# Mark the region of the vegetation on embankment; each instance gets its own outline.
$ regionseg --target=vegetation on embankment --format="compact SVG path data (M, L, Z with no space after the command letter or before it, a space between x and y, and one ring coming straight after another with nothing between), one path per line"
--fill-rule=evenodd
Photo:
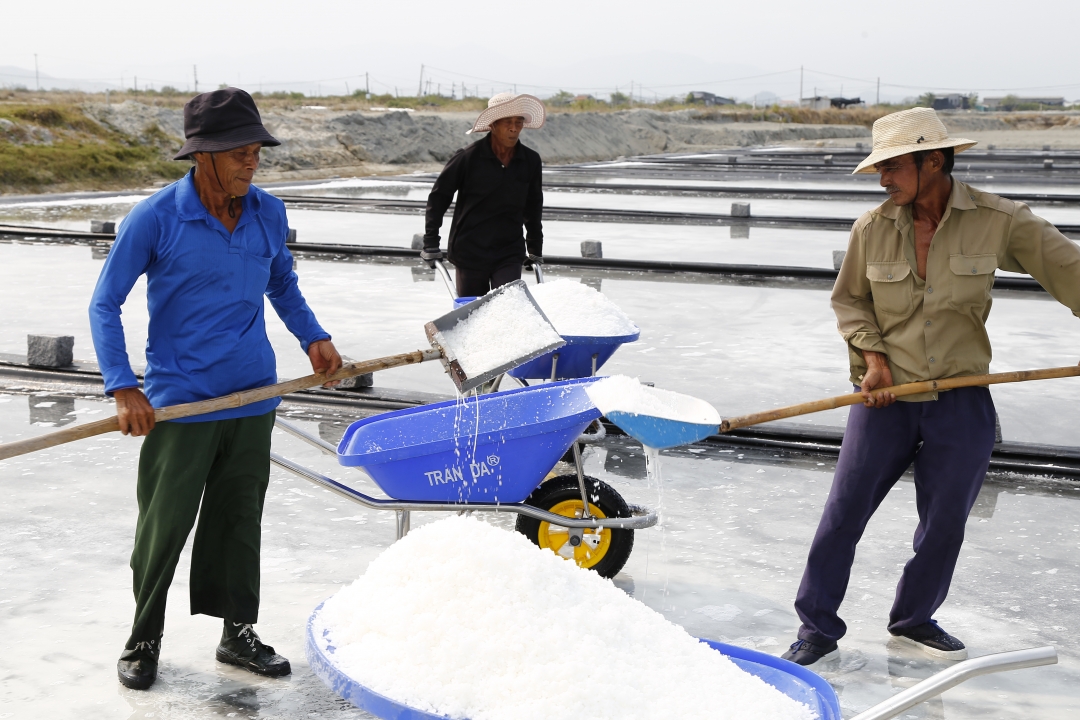
M138 139L104 126L86 117L77 105L59 103L43 104L9 103L0 101L0 192L19 192L84 188L107 189L146 185L156 180L172 180L182 175L186 168L167 160L163 148L173 146L173 140L161 132L160 143Z

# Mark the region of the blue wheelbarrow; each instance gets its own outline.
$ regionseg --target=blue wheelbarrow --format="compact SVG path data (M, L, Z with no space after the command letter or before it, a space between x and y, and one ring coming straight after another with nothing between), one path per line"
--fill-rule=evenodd
M986 674L1054 664L1058 661L1054 647L1041 647L987 655L960 662L940 672L854 716L851 720L886 720L897 717L909 709L969 679ZM843 717L838 696L826 680L809 669L778 657L741 647L703 639L705 644L726 656L742 670L759 678L793 700L806 704L818 720L839 720ZM450 720L447 716L434 714L405 705L373 691L345 673L334 662L334 636L327 630L317 634L318 617L322 607L321 603L309 618L306 636L306 657L313 672L333 691L356 706L380 718L399 720Z
M640 336L640 329L632 333L620 336L562 336L566 342L564 346L533 359L505 373L527 385L529 380L563 380L593 377L621 345L638 340ZM454 301L454 307L458 308L477 299L476 297L459 297L446 265L441 261L436 261L436 267ZM544 275L540 265L534 263L533 268L538 283L543 283Z
M516 528L533 542L605 577L614 577L626 563L634 545L634 531L656 525L657 513L626 502L612 486L584 474L579 437L600 415L585 391L585 385L597 379L586 378L492 393L381 414L353 422L336 448L283 420L276 420L277 427L337 458L341 465L364 471L388 497L379 500L272 453L271 460L284 469L369 508L397 511L397 537L407 534L412 511L460 511L509 512L517 515ZM570 450L575 472L557 476L551 471Z

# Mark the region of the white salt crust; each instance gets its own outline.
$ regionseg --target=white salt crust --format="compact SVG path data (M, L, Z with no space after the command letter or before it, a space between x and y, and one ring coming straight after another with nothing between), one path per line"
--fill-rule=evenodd
M420 710L473 720L547 720L563 717L622 720L673 718L690 720L812 720L813 712L750 674L601 577L537 547L520 534L503 530L471 517L455 516L415 529L376 558L363 576L328 600L314 623L317 642L334 645L333 661L345 674L372 690Z
M686 395L643 385L635 378L616 374L588 384L585 388L594 405L605 415L618 411L696 424L719 425L722 420L717 410L705 401Z
M471 315L441 333L443 340L468 376L475 377L520 359L561 341L561 337L535 308L521 287L513 287L502 291L499 295L480 307Z
M617 337L636 333L639 329L622 310L602 293L584 284L569 280L557 280L533 286L530 289L537 303L560 334L566 336Z

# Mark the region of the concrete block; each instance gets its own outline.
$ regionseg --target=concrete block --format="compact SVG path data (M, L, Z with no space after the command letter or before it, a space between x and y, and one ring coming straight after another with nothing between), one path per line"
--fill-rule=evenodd
M356 389L373 387L373 373L367 373L342 380L336 389L343 390L356 390Z
M602 242L594 240L585 240L580 243L580 250L582 258L603 258L602 247Z
M110 247L106 246L107 247L91 247L91 259L96 260L103 260L107 258L109 253Z
M855 145L855 149L861 152L864 148L864 144L861 142L856 142Z
M1054 165L1054 161L1050 158L1046 158L1043 162L1043 167L1048 170L1053 169Z
M74 340L73 336L43 335L28 335L27 363L34 366L47 367L66 367L71 365L73 361L73 346Z
M720 159L721 163L733 164L737 164L737 156L725 156Z
M297 230L291 227L288 231L286 241L288 243L293 243L297 242Z
M424 236L421 234L414 234L412 238L411 245L411 250L422 250L424 246Z
M750 217L751 213L750 211L751 207L749 202L732 202L730 213L732 217Z
M825 165L832 165L833 163L833 155L829 154L831 155L824 155L823 157L823 161Z
M996 145L992 144L988 144L987 146L987 150L990 151L992 151L996 149Z
M834 268L835 270L839 271L846 255L846 250L834 250L832 253L832 257Z
M91 220L91 232L96 233L115 234L116 230L116 223L112 221Z
M1043 145L1042 148L1043 152L1052 150L1051 149L1051 146L1049 145Z
M736 223L730 226L730 239L749 239L750 235L750 227L748 223Z

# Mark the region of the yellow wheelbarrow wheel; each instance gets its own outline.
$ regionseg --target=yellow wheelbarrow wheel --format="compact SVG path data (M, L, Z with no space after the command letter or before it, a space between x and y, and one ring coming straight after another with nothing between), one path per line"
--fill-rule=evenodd
M515 528L541 548L548 549L586 569L592 570L605 577L614 577L624 566L633 548L634 530L603 528L585 528L579 537L568 528L519 514ZM576 475L563 475L546 481L535 490L525 502L530 505L565 517L582 518L584 507ZM597 518L630 517L629 508L621 496L609 485L591 477L586 477L586 492L589 499L589 514Z

